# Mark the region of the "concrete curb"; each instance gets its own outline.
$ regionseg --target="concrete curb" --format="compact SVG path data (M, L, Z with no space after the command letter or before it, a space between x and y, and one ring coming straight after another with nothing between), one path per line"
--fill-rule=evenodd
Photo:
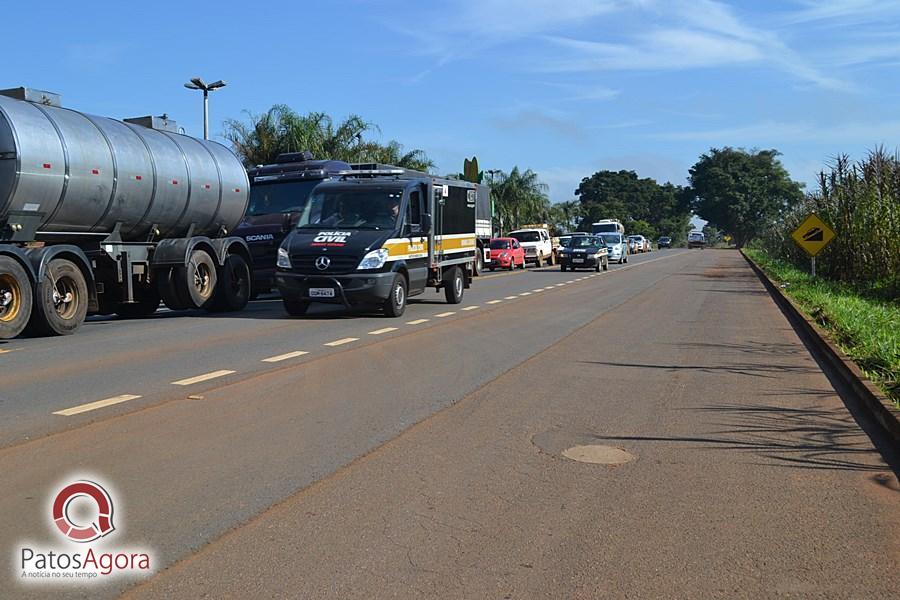
M741 254L764 284L775 301L788 317L792 325L804 339L815 347L819 354L832 368L832 372L840 378L859 400L859 406L868 413L870 417L882 427L891 438L894 444L900 447L900 412L889 398L863 374L859 367L843 353L841 349L833 342L830 335L800 309L768 276L754 261L741 250Z

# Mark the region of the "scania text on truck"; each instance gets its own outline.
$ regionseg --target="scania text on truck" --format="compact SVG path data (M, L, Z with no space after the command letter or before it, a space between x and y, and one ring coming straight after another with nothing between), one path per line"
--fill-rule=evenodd
M267 292L274 288L274 279L277 251L285 237L295 226L307 203L312 190L320 183L351 167L347 162L332 160L314 160L310 152L297 152L278 155L274 164L256 166L248 170L250 185L250 197L247 211L234 233L246 241L250 249L254 264L253 275L253 296Z
M117 120L84 114L61 106L58 95L26 88L0 91L0 339L15 337L27 327L35 334L69 334L77 330L88 314L117 314L128 318L155 313L161 300L171 309L242 310L249 299L252 257L243 239L229 235L248 207L247 173L236 156L220 144L179 134L174 122L162 117Z
M343 172L340 179L323 182L315 188L296 228L287 236L279 249L275 279L287 313L297 316L305 314L312 302L334 303L348 307L381 307L387 316L398 317L405 311L408 297L420 294L431 288L444 291L447 303L459 303L472 280L476 250L476 184L459 180L438 178L425 173L384 165L357 165L355 169Z

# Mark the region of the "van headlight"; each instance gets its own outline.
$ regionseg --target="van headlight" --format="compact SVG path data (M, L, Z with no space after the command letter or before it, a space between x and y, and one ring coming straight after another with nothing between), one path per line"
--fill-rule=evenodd
M284 247L279 247L277 253L277 261L276 263L277 267L285 269L291 269L292 266L288 252Z
M379 269L383 267L388 258L389 254L388 250L384 248L380 248L367 253L362 259L357 268L359 270L364 270Z

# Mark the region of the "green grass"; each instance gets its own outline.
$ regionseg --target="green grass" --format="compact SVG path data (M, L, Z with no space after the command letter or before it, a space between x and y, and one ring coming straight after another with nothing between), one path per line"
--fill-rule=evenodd
M868 293L831 281L819 278L813 279L807 271L800 270L788 262L769 256L764 250L745 249L746 254L753 260L778 284L787 284L783 289L802 309L828 331L844 352L900 407L900 303L874 298Z

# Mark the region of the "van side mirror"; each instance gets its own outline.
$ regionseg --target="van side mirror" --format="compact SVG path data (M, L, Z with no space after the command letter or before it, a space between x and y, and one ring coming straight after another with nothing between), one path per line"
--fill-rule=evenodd
M431 214L427 213L424 213L421 218L422 222L420 228L420 233L425 234L430 234L432 226L432 221Z

